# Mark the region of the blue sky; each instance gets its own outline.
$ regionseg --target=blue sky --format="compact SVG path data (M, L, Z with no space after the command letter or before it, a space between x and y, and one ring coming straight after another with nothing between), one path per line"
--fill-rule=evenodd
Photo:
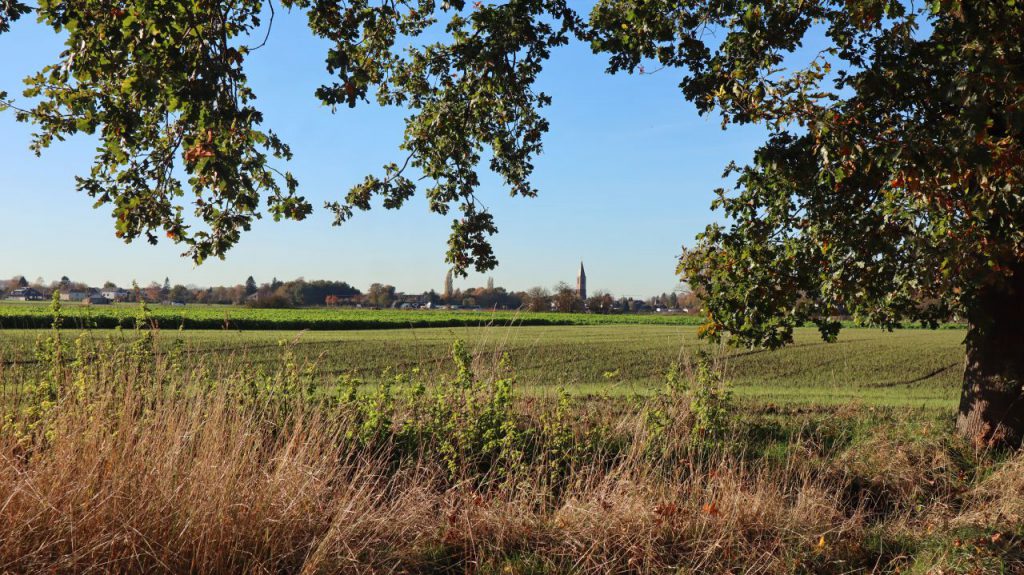
M16 275L52 280L63 276L96 284L108 279L125 285L169 278L173 283L212 285L240 283L251 274L260 282L298 277L345 280L362 289L375 281L390 283L405 291L440 290L447 265L444 261L450 218L429 213L421 196L397 212L379 208L360 214L342 227L331 227L331 215L320 208L325 200L341 199L349 187L388 162L399 160L404 111L367 105L332 113L313 97L314 89L330 79L323 66L325 47L307 32L303 15L279 12L267 47L251 55L247 72L268 126L290 144L296 157L288 166L317 211L304 222L259 221L223 261L211 260L198 267L180 255L182 248L166 242L154 247L142 240L128 246L115 238L108 208L92 209L89 197L74 191L74 175L87 173L96 144L84 135L53 146L39 158L27 149L32 126L15 123L12 113L0 114L0 244L0 278ZM495 215L499 231L492 241L501 265L492 273L456 280L457 287L483 286L489 274L499 284L515 290L573 280L581 258L586 264L590 287L636 298L672 290L678 282L674 272L679 250L716 217L708 208L724 167L730 160L747 161L765 133L757 127L734 127L722 132L718 117L699 117L677 88L680 72L669 70L643 76L605 75L603 60L578 43L557 51L540 79L540 87L555 99L545 113L551 124L543 155L537 159L534 181L541 192L537 198L510 198L496 178L485 175L479 196ZM0 35L0 89L20 95L22 77L57 59L62 41L30 18L17 23L9 34Z

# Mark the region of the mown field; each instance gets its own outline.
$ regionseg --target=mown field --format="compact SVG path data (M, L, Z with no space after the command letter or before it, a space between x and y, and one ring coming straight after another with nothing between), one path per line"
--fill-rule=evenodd
M517 311L425 310L392 310L308 308L292 309L256 309L237 306L206 305L173 306L167 305L149 305L148 317L165 329L297 330L391 329L435 327L460 327L490 325L598 325L621 324L660 325L696 325L702 322L700 317L682 315L626 314L613 315L541 313ZM101 306L90 306L64 303L63 308L67 327L85 327L106 329L120 327L133 327L139 314L139 305L127 303ZM51 320L50 303L36 303L2 302L0 306L0 329L28 329L49 327Z
M519 388L528 394L551 395L561 387L576 395L644 396L661 387L665 374L673 363L688 365L700 351L709 354L724 371L737 396L764 403L857 404L952 409L957 399L963 361L962 330L900 330L890 333L872 329L844 329L837 343L823 343L813 328L799 329L793 346L775 352L729 348L700 342L694 326L624 325L585 325L577 326L509 326L337 331L304 331L160 330L157 340L162 349L208 359L225 369L238 367L272 373L279 368L284 353L315 371L318 379L328 387L347 374L371 385L389 374L417 369L427 382L451 374L450 347L457 338L466 342L481 370L493 369L505 352L516 369ZM29 371L33 366L35 340L48 330L0 330L0 359L8 365L19 364ZM97 330L87 332L67 330L64 341L71 342L81 334L93 339L133 337L131 331Z

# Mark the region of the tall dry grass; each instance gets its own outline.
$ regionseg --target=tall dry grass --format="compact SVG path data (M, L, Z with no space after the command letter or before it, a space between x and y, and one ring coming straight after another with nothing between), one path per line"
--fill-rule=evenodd
M841 453L820 453L796 441L783 460L770 462L746 454L736 428L714 443L694 443L691 403L663 397L634 409L594 410L587 406L516 400L513 415L519 447L504 459L463 453L455 469L444 463L437 429L402 435L401 429L439 398L428 394L396 404L385 427L368 430L366 402L356 405L252 381L251 374L232 372L182 358L99 345L52 371L56 400L41 412L26 411L34 378L9 367L1 373L6 424L0 440L0 573L426 573L453 572L534 573L813 573L892 572L909 568L940 571L982 564L962 557L962 547L916 545L921 557L907 556L892 540L933 537L931 529L998 529L1003 543L1018 544L1023 484L1020 455L963 489L942 482L957 471L941 445L872 442ZM293 365L268 380L288 380L304 370ZM1009 550L997 558L1011 568L1023 568Z

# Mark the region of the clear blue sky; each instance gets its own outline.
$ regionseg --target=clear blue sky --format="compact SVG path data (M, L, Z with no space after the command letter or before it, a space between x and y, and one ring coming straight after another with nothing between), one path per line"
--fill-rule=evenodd
M10 113L0 114L0 278L16 275L53 280L63 275L95 285L109 279L124 285L170 278L173 283L212 285L241 283L251 273L258 282L299 277L345 280L362 289L378 280L408 292L442 288L449 218L429 213L421 196L398 212L375 208L338 228L330 226L331 216L320 208L324 200L340 199L350 186L388 162L399 160L404 111L367 105L332 113L315 99L312 91L330 78L323 67L324 45L310 36L303 15L279 12L268 46L250 57L248 73L267 123L292 146L296 158L289 165L317 211L304 222L259 221L223 261L211 260L198 267L179 255L183 248L166 242L154 247L142 240L128 246L114 237L109 209L92 210L90 198L74 191L74 175L88 172L95 145L87 136L56 144L37 159L28 149L31 126L16 123ZM731 160L746 162L765 132L753 127L721 129L718 117L699 117L678 91L678 70L642 76L606 76L603 60L578 43L557 51L540 79L541 88L555 99L546 112L552 126L533 178L542 193L536 199L511 198L495 178L484 176L480 197L495 215L499 231L492 241L501 265L490 274L498 284L515 290L573 280L581 258L586 263L590 290L604 289L619 295L646 296L671 290L677 283L674 271L679 250L716 217L708 208L724 166ZM0 89L20 96L22 77L57 59L62 41L30 18L18 22L10 33L0 36ZM473 274L458 287L483 286L487 276Z

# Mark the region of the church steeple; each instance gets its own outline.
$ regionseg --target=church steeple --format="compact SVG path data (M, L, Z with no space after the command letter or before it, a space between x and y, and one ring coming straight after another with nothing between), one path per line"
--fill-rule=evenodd
M577 279L577 288L576 292L579 298L583 300L587 300L586 281L586 275L583 263L581 260L579 272Z

